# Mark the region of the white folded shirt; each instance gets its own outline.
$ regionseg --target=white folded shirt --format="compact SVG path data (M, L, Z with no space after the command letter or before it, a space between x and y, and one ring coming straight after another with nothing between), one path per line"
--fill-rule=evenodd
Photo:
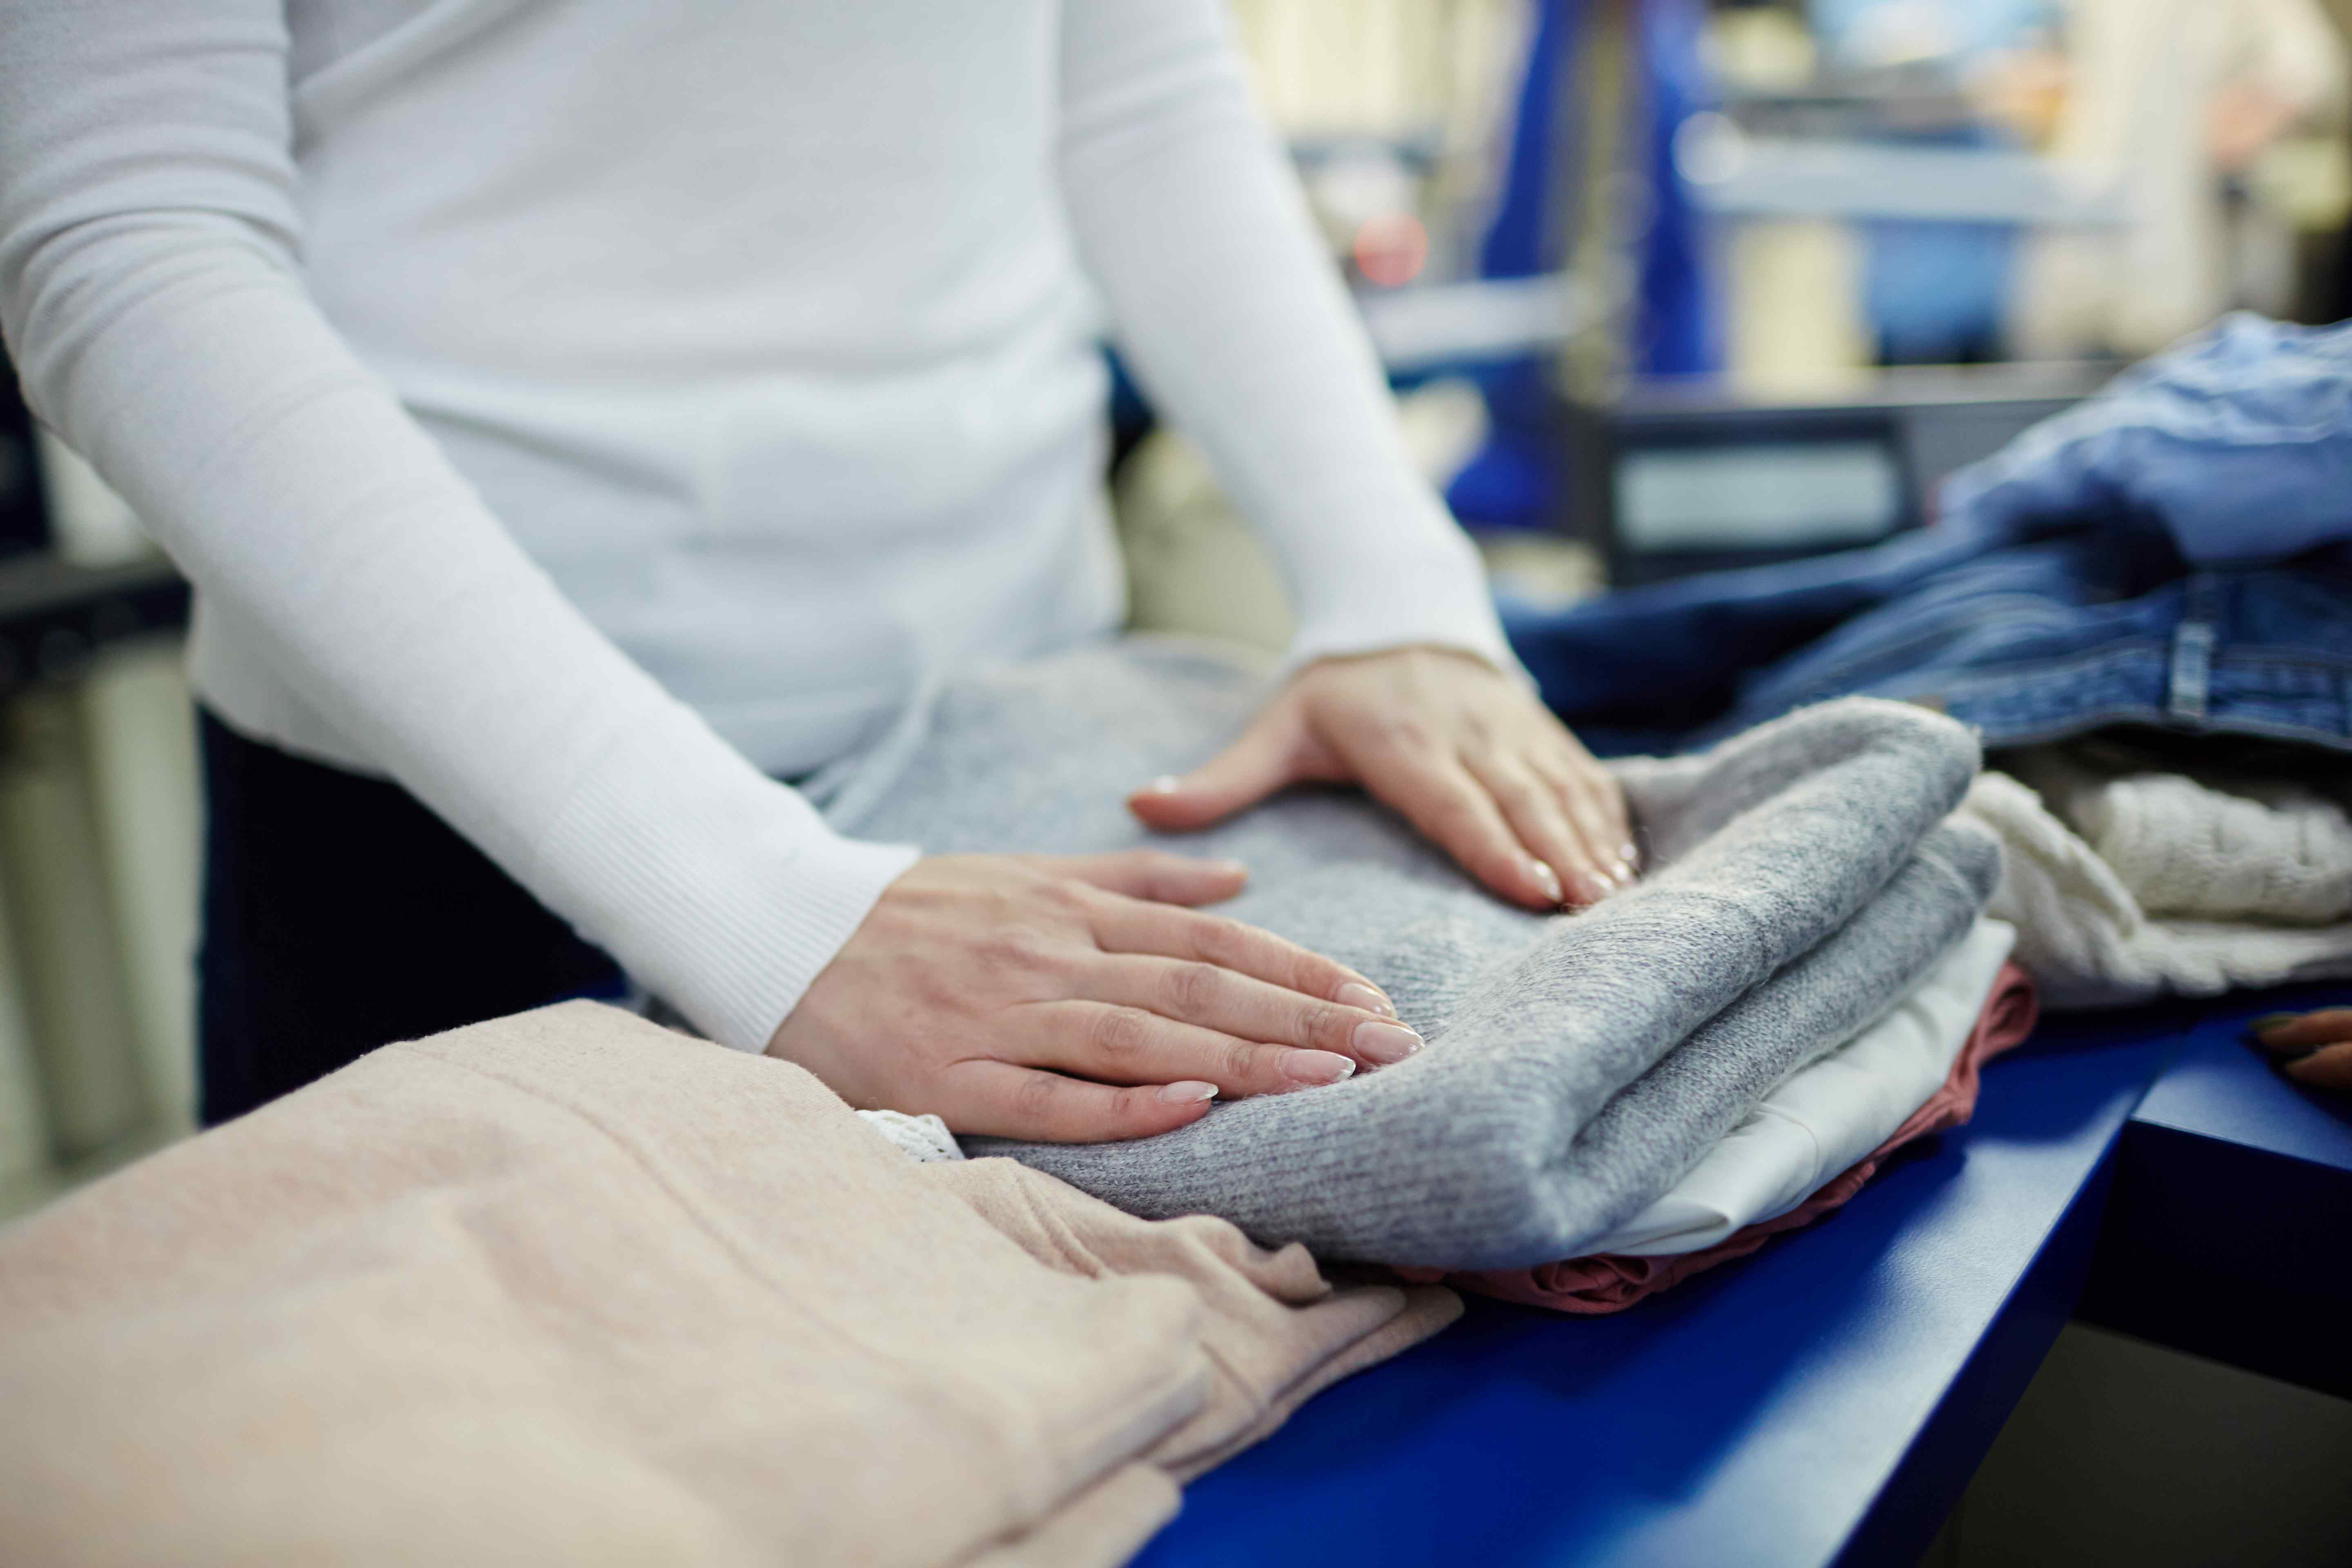
M1944 1084L1974 1027L2017 938L2013 926L1980 919L1966 938L1885 1016L1843 1047L1789 1077L1664 1195L1631 1220L1592 1243L1590 1254L1676 1255L1711 1247L1747 1226L1790 1212L1827 1182L1874 1151Z

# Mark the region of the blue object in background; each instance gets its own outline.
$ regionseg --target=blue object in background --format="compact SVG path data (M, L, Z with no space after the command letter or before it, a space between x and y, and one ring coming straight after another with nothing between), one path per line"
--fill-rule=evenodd
M1652 206L1641 249L1639 295L1633 345L1635 370L1649 376L1717 373L1724 365L1719 308L1708 277L1701 218L1674 162L1674 138L1685 121L1715 101L1705 67L1704 39L1708 10L1702 0L1649 0L1636 7L1639 49L1648 108L1646 163Z
M1633 62L1646 118L1632 133L1644 140L1627 161L1648 174L1648 222L1638 244L1636 300L1628 328L1634 367L1644 374L1703 374L1721 368L1720 329L1704 250L1704 229L1672 161L1673 135L1686 117L1711 101L1701 51L1706 16L1703 0L1648 0L1634 10ZM1480 271L1487 278L1533 277L1564 268L1558 157L1576 154L1577 138L1560 133L1576 117L1567 94L1576 77L1587 12L1583 0L1534 0L1536 15L1496 208L1480 252ZM1549 360L1532 357L1496 367L1478 377L1492 421L1488 441L1449 486L1447 501L1456 516L1472 527L1534 529L1552 527L1561 514L1568 479L1557 434L1557 411Z
M1906 221L1876 221L1865 226L1864 310L1876 333L1880 358L1890 364L1931 364L1983 362L1999 358L2013 272L2017 230L2008 224Z

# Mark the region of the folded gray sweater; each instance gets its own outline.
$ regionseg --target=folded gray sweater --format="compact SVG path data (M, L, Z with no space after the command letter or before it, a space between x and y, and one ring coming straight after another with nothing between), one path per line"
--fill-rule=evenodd
M1495 901L1386 809L1353 791L1294 791L1221 827L1162 843L1247 862L1252 884L1223 910L1352 964L1381 984L1430 1046L1403 1063L1327 1088L1216 1106L1199 1122L1159 1138L1093 1146L969 1140L973 1154L1008 1154L1143 1216L1217 1213L1268 1245L1299 1239L1325 1257L1457 1268L1513 1268L1568 1257L1657 1197L1780 1080L1872 1023L1963 934L1990 894L1998 846L1974 828L1943 824L1979 765L1976 743L1960 725L1906 705L1853 698L1796 712L1696 756L1612 763L1636 818L1649 871L1637 886L1581 914L1538 916ZM835 824L869 837L918 839L929 852L1108 850L1156 841L1124 811L1123 795L1143 780L1198 764L1245 722L1262 691L1247 668L1197 644L1131 641L970 676L932 696L901 731L829 790Z

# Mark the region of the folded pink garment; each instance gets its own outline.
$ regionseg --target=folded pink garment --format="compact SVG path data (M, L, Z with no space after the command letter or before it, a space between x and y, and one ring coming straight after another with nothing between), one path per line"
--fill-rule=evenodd
M1416 1283L1442 1279L1456 1288L1564 1312L1591 1316L1615 1312L1721 1263L1753 1253L1773 1236L1806 1225L1853 1199L1893 1152L1911 1142L1963 1124L1973 1116L1983 1063L2023 1042L2038 1019L2038 999L2032 981L2016 964L2004 964L1946 1083L1878 1148L1784 1215L1744 1227L1714 1247L1687 1254L1658 1257L1595 1255L1517 1269L1443 1274L1439 1270L1405 1268L1397 1271Z

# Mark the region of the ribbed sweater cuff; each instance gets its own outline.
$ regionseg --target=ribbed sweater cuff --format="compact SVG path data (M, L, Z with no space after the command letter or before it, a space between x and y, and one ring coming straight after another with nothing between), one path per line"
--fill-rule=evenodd
M798 794L743 765L740 778L706 780L691 807L683 810L677 786L647 793L625 767L587 781L541 846L541 863L572 884L571 906L584 934L606 945L637 980L675 1005L710 1038L737 1049L760 1051L815 976L840 950L882 893L919 855L913 847L867 843L835 837Z

